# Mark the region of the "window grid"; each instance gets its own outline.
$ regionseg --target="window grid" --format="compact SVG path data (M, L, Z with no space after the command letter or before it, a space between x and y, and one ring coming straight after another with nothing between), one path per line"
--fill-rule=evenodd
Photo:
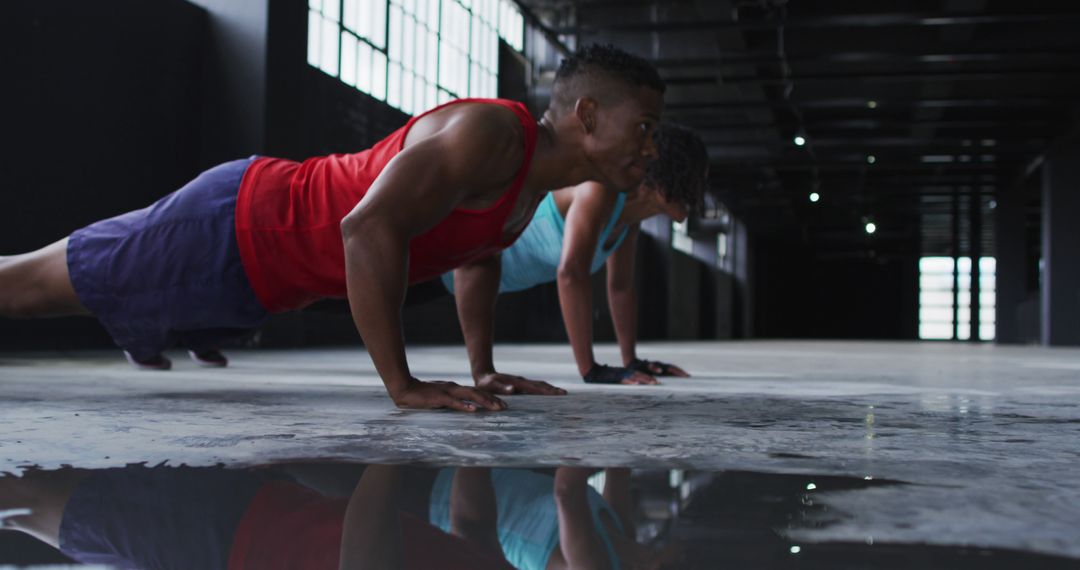
M308 43L308 63L314 67L409 114L415 114L458 97L497 97L499 37L520 52L523 48L524 18L510 0L309 0Z
M947 339L970 340L971 327L971 259L963 256L957 260L956 290L954 292L954 263L952 257L921 257L919 267L920 272L919 281L919 339ZM985 341L994 340L996 331L996 258L983 256L979 261L980 275L980 313L979 340ZM956 303L954 314L954 299Z

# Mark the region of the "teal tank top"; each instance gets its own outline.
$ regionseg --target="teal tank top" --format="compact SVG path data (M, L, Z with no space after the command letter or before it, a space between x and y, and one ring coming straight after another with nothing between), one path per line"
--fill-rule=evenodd
M490 470L496 498L498 538L507 561L519 570L545 570L549 559L559 542L558 516L553 494L554 476L521 469L496 469ZM450 533L450 518L449 511L451 487L455 469L445 468L439 472L431 493L429 516L431 524ZM620 532L622 528L618 518L601 496L591 487L587 487L587 499L592 513L593 523L598 531L614 570L621 568L613 545L600 520L600 512L607 512Z
M540 284L555 281L561 256L565 226L565 221L556 206L553 192L548 194L537 209L530 223L517 240L502 252L502 267L499 293L524 290ZM611 216L601 233L589 272L596 273L607 259L621 244L629 231L625 226L609 249L603 245L608 241L625 204L627 194L619 193ZM453 271L442 274L442 281L447 290L453 293Z

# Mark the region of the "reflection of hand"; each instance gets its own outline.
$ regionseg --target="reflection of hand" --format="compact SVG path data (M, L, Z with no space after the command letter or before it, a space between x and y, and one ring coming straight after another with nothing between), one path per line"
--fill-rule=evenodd
M559 395L566 395L566 390L554 386L544 381L532 380L519 376L492 372L481 376L476 381L476 388L490 393L505 394Z
M669 363L658 361L653 361L636 358L629 363L628 367L637 371L658 376L688 377L691 375L678 366Z
M508 406L500 399L476 388L463 386L452 382L438 381L425 382L412 378L405 388L392 395L395 404L400 408L423 409L431 409L448 408L460 411L474 412L481 408L493 411L505 410Z

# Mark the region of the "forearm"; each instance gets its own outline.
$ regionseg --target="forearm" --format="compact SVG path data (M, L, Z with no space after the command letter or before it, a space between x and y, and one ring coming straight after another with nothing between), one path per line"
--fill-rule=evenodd
M396 399L412 380L406 359L400 312L406 286L408 257L407 242L380 236L376 231L366 235L358 235L354 232L344 237L346 281L351 314L368 352L390 396Z
M608 468L606 472L605 483L603 493L604 500L609 504L618 517L625 535L631 537L636 536L636 528L633 517L634 506L631 493L630 476L630 468Z
M593 335L592 324L592 297L590 280L587 272L560 269L557 280L561 312L573 353L579 372L584 378L595 362L592 346Z
M553 493L557 510L560 547L570 568L581 568L585 569L610 567L592 518L592 514L587 497L587 481L581 468L560 468L556 473Z
M636 295L633 287L622 289L616 289L609 287L608 300L614 328L624 366L636 359L636 330L637 310Z
M399 468L394 466L371 465L367 468L348 502L343 522L339 569L380 568L400 568L402 564L402 535L398 519L400 482Z
M474 380L495 371L493 360L494 314L501 271L501 264L497 256L479 263L460 268L454 272L454 288L457 293L455 298L459 321L465 341Z

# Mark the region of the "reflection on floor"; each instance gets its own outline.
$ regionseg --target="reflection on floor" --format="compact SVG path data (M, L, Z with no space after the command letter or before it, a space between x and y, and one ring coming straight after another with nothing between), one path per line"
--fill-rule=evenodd
M197 568L204 569L290 567L312 570L348 567L350 561L364 561L363 568L456 568L481 569L790 567L795 568L1011 568L1021 564L1049 568L1075 568L1074 559L999 549L874 543L799 544L786 536L795 529L831 527L849 516L817 503L817 498L831 492L905 486L902 482L823 476L668 470L595 469L572 466L530 469L308 463L270 465L244 469L131 465L108 469L29 470L20 477L0 477L0 520L8 530L0 532L0 563L34 564L79 562L118 568Z
M942 344L753 342L644 345L641 356L679 363L695 375L656 387L588 386L578 383L566 346L497 346L496 358L501 370L554 381L572 392L561 398L511 397L508 412L474 415L396 410L390 405L364 353L353 350L231 353L232 367L214 372L185 366L163 373L129 371L115 354L0 355L0 470L16 472L28 466L102 468L130 463L246 466L311 459L382 464L473 465L512 467L608 466L635 467L635 481L649 480L642 468L681 473L700 499L687 502L682 517L665 529L667 536L705 543L717 528L736 548L713 550L707 559L741 565L750 560L829 560L830 554L859 552L862 561L893 568L933 559L945 566L1039 554L1080 558L1080 468L1080 351ZM466 378L467 366L461 347L411 349L412 372L422 378ZM729 492L745 475L751 487L774 483L785 490L776 505L791 505L791 520L743 514L755 493ZM694 473L723 471L697 487ZM602 347L597 359L614 362L615 348ZM885 479L906 484L875 485Z

